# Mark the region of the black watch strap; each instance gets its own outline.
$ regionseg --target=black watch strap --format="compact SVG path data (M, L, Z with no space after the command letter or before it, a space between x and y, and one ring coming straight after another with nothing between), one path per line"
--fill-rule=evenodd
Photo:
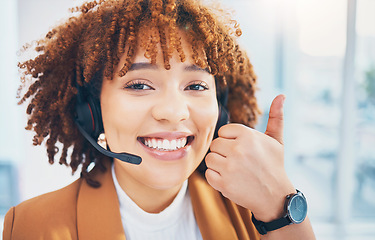
M291 223L290 219L286 216L270 222L264 223L266 222L258 221L254 216L254 214L252 214L252 221L254 225L258 231L261 235L265 235L267 232L272 231L291 224Z

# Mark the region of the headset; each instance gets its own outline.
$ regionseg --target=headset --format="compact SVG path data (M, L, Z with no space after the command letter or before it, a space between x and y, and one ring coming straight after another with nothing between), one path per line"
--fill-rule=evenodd
M94 97L91 90L90 92L91 85L85 86L80 86L76 83L77 92L76 113L76 117L75 122L78 129L91 145L101 153L109 157L118 159L122 161L137 165L142 162L142 158L136 155L124 152L120 153L111 152L108 146L106 149L99 145L96 140L100 134L104 132L101 110L99 99L99 97ZM214 138L218 138L218 131L220 127L228 123L229 123L229 114L227 108L228 88L226 87L224 91L217 90L217 96L219 108L219 115L214 134Z
M217 97L219 109L219 114L218 119L215 130L214 135L214 139L218 137L218 132L221 127L229 123L230 121L230 115L227 107L228 95L229 90L227 86L226 86L224 90L219 90L220 88L218 87L217 93ZM217 82L216 85L217 86L218 86Z

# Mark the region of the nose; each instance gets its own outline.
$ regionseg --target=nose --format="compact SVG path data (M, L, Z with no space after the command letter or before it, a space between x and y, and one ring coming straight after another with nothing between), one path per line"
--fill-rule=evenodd
M188 101L187 97L177 91L167 91L160 95L152 110L152 114L154 118L158 121L166 122L176 124L183 121L188 119L190 115Z

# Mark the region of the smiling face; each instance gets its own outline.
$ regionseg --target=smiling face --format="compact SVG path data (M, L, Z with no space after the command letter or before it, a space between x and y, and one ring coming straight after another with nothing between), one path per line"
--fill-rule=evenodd
M144 56L144 51L140 50L136 55L132 66L123 78L117 75L121 68L116 69L113 80L104 79L100 97L104 129L108 145L113 152L128 152L139 156L143 159L141 165L134 165L115 159L115 169L117 177L125 182L126 188L167 190L173 188L179 188L183 182L188 178L201 162L210 146L218 116L218 107L214 76L188 61L181 63L175 55L170 61L171 69L167 70L163 67L162 54L158 54L157 64L153 65ZM187 44L183 42L184 52L190 60ZM125 59L122 59L118 66L122 66Z

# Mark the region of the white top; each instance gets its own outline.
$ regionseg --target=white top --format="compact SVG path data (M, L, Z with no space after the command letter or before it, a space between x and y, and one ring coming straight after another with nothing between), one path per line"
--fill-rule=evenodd
M127 240L164 240L168 239L191 240L202 240L199 228L196 222L189 193L187 190L188 181L186 180L183 184L179 192L172 203L166 209L159 213L148 213L141 209L123 190L120 186L117 180L114 169L114 165L112 165L112 174L119 201L121 218L125 234Z

